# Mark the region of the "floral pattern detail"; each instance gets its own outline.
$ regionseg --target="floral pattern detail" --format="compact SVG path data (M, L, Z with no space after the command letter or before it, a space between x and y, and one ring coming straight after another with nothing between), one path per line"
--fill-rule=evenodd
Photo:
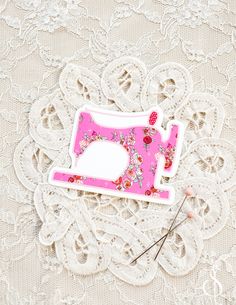
M170 143L168 143L167 147L160 146L159 149L159 150L163 155L164 153L165 159L165 166L164 164L165 169L169 169L172 165L173 159L175 154L175 150L176 150L174 146Z
M179 134L182 126L175 122L175 125L171 125L167 140L161 141L163 130L151 127L127 127L121 128L105 127L102 123L98 124L93 116L97 112L92 109L82 110L77 114L78 118L74 123L77 129L75 134L72 138L71 147L76 157L75 163L78 164L80 156L86 153L86 148L92 143L96 141L107 141L119 144L127 151L129 158L129 162L128 166L120 177L113 181L92 176L90 177L83 177L83 182L79 179L80 184L84 184L81 190L85 190L88 185L90 192L92 186L97 192L105 193L106 189L110 191L118 190L119 194L112 192L117 196L126 197L126 193L132 195L134 199L146 200L146 189L152 185L158 186L158 190L149 193L148 202L152 196L156 202L157 197L159 202L168 203L171 201L169 189L164 186L158 185L160 181L155 181L156 172L150 177L149 164L152 164L153 168L161 174L165 175L164 169L170 171L175 163L176 166L180 156L175 154L176 148L181 140ZM71 175L66 169L61 168L52 171L51 179L51 183L57 185L67 187L78 187L78 179L75 179L75 174ZM164 167L159 164L159 157L164 156L166 160ZM103 120L105 121L106 117L118 115L116 113L103 113ZM78 168L71 168L75 173L79 174L80 170L78 165ZM148 121L148 114L144 112L143 116ZM103 156L93 156L99 159ZM70 182L70 185L63 182Z
M144 136L143 137L143 141L145 149L148 150L150 148L150 144L154 141L156 140L153 137L157 132L155 128L151 128L147 127L143 129Z
M136 138L135 133L135 129L132 129L127 136L125 136L121 133L115 133L112 138L115 142L121 144L127 151L130 155L130 163L123 176L118 178L114 183L116 185L116 189L122 191L126 189L128 189L134 184L132 183L137 183L141 189L142 187L143 173L142 169L143 157L139 154L135 148Z
M71 175L68 179L68 182L73 183L75 182L79 184L81 184L84 182L82 180L86 179L84 176L74 175L72 177Z

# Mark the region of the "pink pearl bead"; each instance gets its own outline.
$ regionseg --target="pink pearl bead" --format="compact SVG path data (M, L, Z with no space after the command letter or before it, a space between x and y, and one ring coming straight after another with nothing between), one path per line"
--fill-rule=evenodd
M193 195L193 191L191 187L187 187L189 188L186 188L184 192L186 196L190 197L191 196Z
M194 217L193 213L192 212L188 212L187 215L188 218L191 219Z

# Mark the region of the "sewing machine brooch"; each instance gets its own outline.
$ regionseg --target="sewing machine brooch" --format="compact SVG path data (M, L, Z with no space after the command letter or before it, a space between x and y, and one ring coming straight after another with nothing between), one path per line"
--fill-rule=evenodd
M72 159L72 165L70 169L62 168L54 168L50 173L49 182L54 185L86 191L145 201L161 203L172 203L174 199L174 191L172 187L161 184L161 176L171 177L175 174L179 160L183 138L183 127L181 123L177 121L172 121L168 122L166 130L161 127L163 116L161 109L157 107L153 108L146 112L132 113L125 113L99 109L91 106L84 106L76 112L75 120L70 148L70 155Z

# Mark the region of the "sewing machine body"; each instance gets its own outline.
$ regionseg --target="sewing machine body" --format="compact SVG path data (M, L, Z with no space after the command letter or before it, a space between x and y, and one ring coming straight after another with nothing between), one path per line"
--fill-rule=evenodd
M163 116L162 111L157 107L153 108L146 112L134 113L123 113L99 109L95 107L84 106L77 111L71 140L70 153L72 160L72 164L71 169L59 168L55 168L50 172L49 182L52 184L69 188L127 198L169 204L173 203L174 197L174 191L172 187L160 184L161 176L172 177L176 171L180 156L183 138L183 127L181 123L176 121L170 121L167 125L166 131L161 126Z

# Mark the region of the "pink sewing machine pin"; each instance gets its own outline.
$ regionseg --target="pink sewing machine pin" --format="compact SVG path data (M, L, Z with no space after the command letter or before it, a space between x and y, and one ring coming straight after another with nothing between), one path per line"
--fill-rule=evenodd
M72 160L72 165L70 169L62 168L55 168L50 172L49 181L52 184L69 188L121 197L161 203L172 203L174 198L174 190L169 186L160 184L161 176L172 177L176 171L182 146L183 134L183 127L181 123L177 121L170 121L165 131L161 126L163 116L162 111L157 107L153 108L146 112L132 113L124 113L104 110L89 106L85 106L78 110L76 114L70 149L70 153Z

